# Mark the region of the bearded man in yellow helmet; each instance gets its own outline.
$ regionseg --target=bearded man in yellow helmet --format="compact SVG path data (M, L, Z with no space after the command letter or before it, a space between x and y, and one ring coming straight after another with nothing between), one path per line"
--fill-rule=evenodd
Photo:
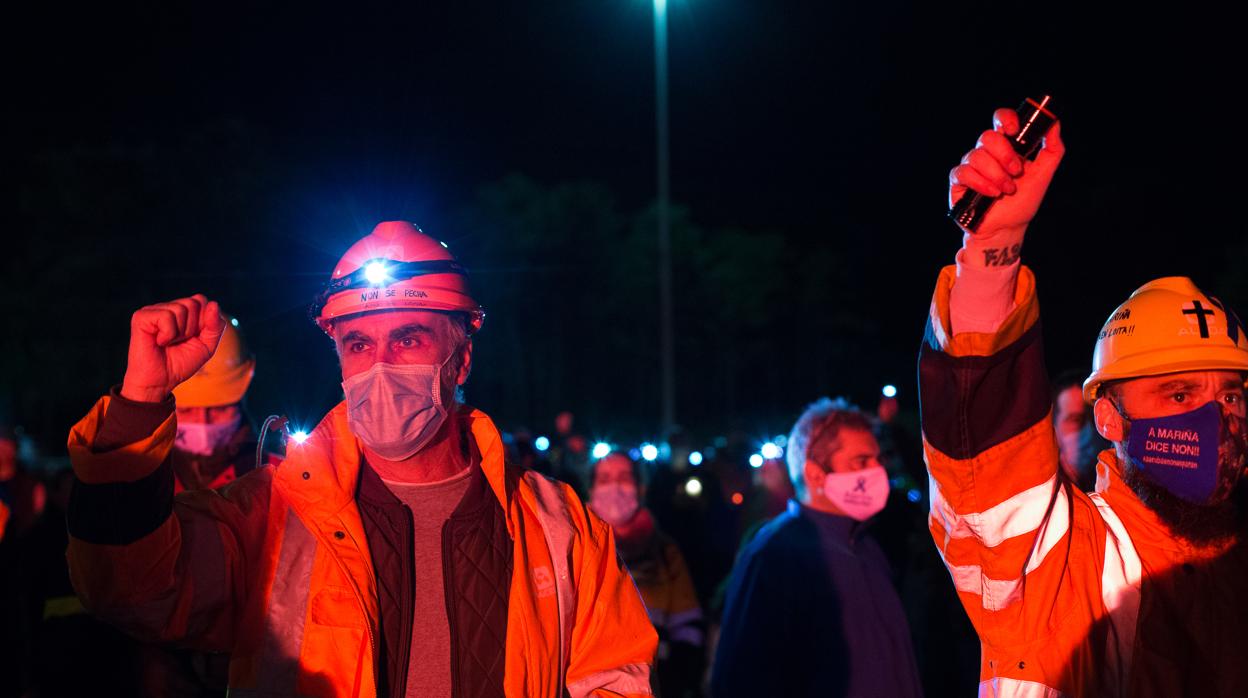
M1244 696L1248 688L1248 556L1245 552L1245 379L1248 374L1248 336L1233 311L1183 277L1161 278L1143 285L1110 314L1096 341L1091 374L1082 387L1100 433L1114 445L1100 454L1095 492L1081 493L1060 471L1042 350L1035 277L1019 260L1024 236L1065 151L1055 124L1034 161L1020 159L1006 139L1020 129L1017 113L1004 108L950 175L952 203L970 189L998 199L975 231L964 230L963 247L938 279L920 362L924 442L931 480L930 529L982 642L980 696Z
M128 364L123 382L70 431L69 449L77 480L68 518L70 578L87 609L139 636L229 654L230 696L650 696L650 667L658 641L636 588L618 558L609 526L589 511L569 487L504 463L501 435L486 414L459 403L457 393L470 375L473 337L485 314L469 293L465 271L445 247L407 222L386 222L348 248L313 306L314 321L334 340L345 397L301 443L289 443L281 465L260 468L220 489L173 494L171 455L178 423L171 392L205 365L228 328L217 305L200 295L142 308L132 316Z

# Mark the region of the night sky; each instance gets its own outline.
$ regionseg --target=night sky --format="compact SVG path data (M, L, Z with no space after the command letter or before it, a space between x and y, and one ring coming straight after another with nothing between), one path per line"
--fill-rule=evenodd
M332 351L304 314L307 302L345 247L380 220L406 218L449 243L481 281L486 308L524 308L526 288L538 277L577 278L532 259L510 266L496 233L459 227L486 188L515 173L546 187L586 181L608 192L621 216L646 209L655 191L652 5L636 0L556 2L537 3L218 3L26 4L8 22L11 166L17 184L0 302L9 328L1 346L0 419L20 423L50 448L123 370L127 317L140 305L203 290L240 317L260 364L250 411L314 420L340 396ZM947 173L990 121L991 110L1051 92L1069 152L1023 254L1038 273L1051 369L1087 368L1098 325L1133 288L1158 275L1186 275L1243 308L1248 306L1248 280L1239 272L1248 250L1238 210L1241 65L1224 15L1183 2L1162 13L1090 3L813 3L670 0L672 197L709 236L740 228L780 236L788 259L828 257L838 293L803 301L808 319L823 305L852 320L814 333L787 311L789 268L759 265L773 286L774 322L750 328L771 338L776 354L747 353L721 378L694 378L694 359L730 349L699 343L681 357L678 418L703 438L730 428L783 431L805 403L822 394L846 394L867 405L884 382L898 383L906 408L913 409L914 363L932 283L959 246L960 234L944 217ZM613 327L635 336L635 353L610 350L594 365L597 316L542 317L539 308L516 335L496 313L487 319L467 397L507 427L547 428L556 408L573 408L598 435L618 430L638 439L658 427L655 326ZM627 375L631 393L552 370L542 392L509 383L508 362L546 345L585 351L576 371ZM821 353L837 359L817 373L788 373L767 366ZM567 259L609 261L621 253L596 237ZM635 306L657 309L657 297L637 292ZM721 379L738 397L720 401ZM648 278L657 272L642 262L633 273ZM585 291L568 281L569 298Z

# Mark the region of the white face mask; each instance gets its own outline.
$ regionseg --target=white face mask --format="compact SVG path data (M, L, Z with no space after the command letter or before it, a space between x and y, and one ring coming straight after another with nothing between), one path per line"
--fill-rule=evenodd
M628 522L639 508L639 497L636 486L616 483L599 485L593 489L589 505L596 514L613 527L617 527Z
M886 503L889 492L889 482L887 472L883 466L874 466L859 471L840 473L829 473L825 476L822 489L824 496L848 516L858 521L863 521L882 510Z
M377 362L368 370L350 377L342 383L347 405L349 426L354 434L373 452L390 461L401 461L420 451L436 434L448 415L441 394L441 373L450 357L440 365L426 364L400 365Z
M241 425L241 414L230 422L214 424L194 423L178 423L175 438L175 448L182 451L196 455L210 455L219 447L229 442Z

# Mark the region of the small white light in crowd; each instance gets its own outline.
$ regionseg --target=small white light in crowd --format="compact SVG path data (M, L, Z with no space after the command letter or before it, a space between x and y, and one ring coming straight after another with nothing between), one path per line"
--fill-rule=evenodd
M291 434L291 439L298 444L302 444L307 440L309 435L303 430L297 430Z
M444 248L449 248L449 246L443 241L439 241L439 244Z
M698 466L702 464L703 460L703 456L701 452L697 451L694 451L689 454L688 459L689 464L693 466Z
M644 460L652 462L658 458L659 450L655 445L648 443L644 443L641 447L641 454Z
M703 490L702 482L697 477L693 477L686 481L684 488L686 493L687 494L692 497L699 497Z
M538 436L534 441L534 447L539 451L545 451L549 449L550 445L550 441L548 437L542 436Z
M787 436L782 434L783 435L777 435L773 441L776 445L782 448L787 447Z
M907 498L910 502L915 503L919 502L922 497L922 494L920 490L911 488L907 493Z
M758 453L754 453L749 458L749 463L751 467L755 468L759 468L763 465L764 461L764 457Z
M365 276L368 282L372 284L382 284L388 277L387 271L385 265L380 262L370 262L365 269Z
M884 397L892 398L897 395L897 387L891 384L883 386L882 393Z
M763 444L760 451L761 456L765 459L778 459L782 454L782 450L778 445L772 442L768 442Z
M230 322L232 326L237 327L239 326L239 321L235 318L231 318Z
M601 459L607 456L611 451L610 445L604 442L596 442L592 448L591 454L594 459Z

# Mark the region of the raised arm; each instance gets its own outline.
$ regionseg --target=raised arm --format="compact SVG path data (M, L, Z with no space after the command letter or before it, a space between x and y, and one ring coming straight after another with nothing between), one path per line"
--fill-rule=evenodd
M198 296L141 308L132 317L127 369L122 386L101 400L70 432L68 446L76 478L68 515L70 572L75 588L87 609L144 639L175 642L217 650L230 649L234 605L243 594L243 561L258 537L244 532L263 528L246 518L266 515L268 493L267 478L254 478L234 484L227 493L203 492L174 499L173 474L168 458L177 428L171 388L195 373L213 354L224 327L217 304Z
M1009 646L1038 639L1052 627L1044 617L1054 609L1070 545L1070 490L1059 486L1056 448L1049 418L1049 387L1044 363L1034 276L1019 263L1024 235L1040 204L1064 152L1056 124L1034 162L1018 157L1006 138L1019 128L1015 112L1003 108L994 114L993 125L950 173L950 204L970 188L998 199L976 231L963 230L963 244L954 264L941 271L932 302L927 333L919 358L924 443L931 481L930 530L986 648Z

